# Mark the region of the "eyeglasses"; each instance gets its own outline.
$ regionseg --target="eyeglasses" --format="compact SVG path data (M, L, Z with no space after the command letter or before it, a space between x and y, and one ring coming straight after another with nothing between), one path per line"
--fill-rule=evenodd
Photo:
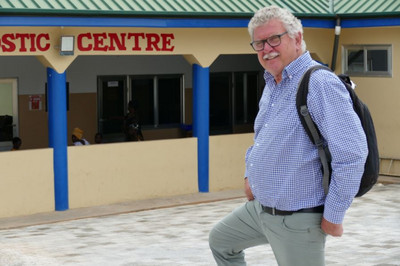
M274 47L279 46L281 43L281 37L289 32L285 32L283 33L278 35L274 35L266 39L262 40L254 41L250 43L250 44L255 51L261 51L264 49L265 45L265 43L268 43L269 46Z

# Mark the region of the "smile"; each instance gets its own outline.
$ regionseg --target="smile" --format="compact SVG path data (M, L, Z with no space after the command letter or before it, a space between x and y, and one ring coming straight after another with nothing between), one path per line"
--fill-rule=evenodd
M278 52L271 52L273 53L265 54L263 57L263 59L266 60L270 60L275 58L280 55L279 54Z

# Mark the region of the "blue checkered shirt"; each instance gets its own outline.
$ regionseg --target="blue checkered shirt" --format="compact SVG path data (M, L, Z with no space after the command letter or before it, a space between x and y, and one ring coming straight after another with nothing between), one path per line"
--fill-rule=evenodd
M317 148L312 144L301 123L296 108L296 94L299 81L307 69L318 63L312 60L311 55L307 52L286 66L282 73L282 80L278 85L271 74L266 71L264 76L266 83L259 105L259 111L254 124L255 135L253 144L246 153L246 172L253 195L262 205L288 211L325 205L324 216L328 221L338 224L342 223L345 214L358 190L368 150L365 134L362 128L359 118L353 110L351 99L345 87L334 73L324 70L316 70L310 78L309 91L307 102L311 115L322 135L332 154L332 178L328 194L326 197L322 185L322 172Z

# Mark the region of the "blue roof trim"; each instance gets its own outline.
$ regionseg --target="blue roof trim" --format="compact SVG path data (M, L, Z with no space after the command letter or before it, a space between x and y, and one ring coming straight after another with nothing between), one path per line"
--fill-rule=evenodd
M302 22L303 27L307 27L322 28L335 28L336 22L334 19L329 20L319 19L301 19L301 24Z
M366 19L343 19L341 23L342 28L356 28L375 27L383 27L396 26L400 26L400 18L395 18L385 17L387 18Z
M0 26L26 26L30 27L47 26L82 27L139 27L162 28L246 28L250 19L202 19L198 18L188 19L177 19L123 18L76 17L51 17L5 16L0 17ZM400 26L400 18L394 17L385 17L387 18L355 19L342 19L341 26L344 28L371 27ZM334 28L336 24L335 19L317 19L303 18L301 21L304 27L325 28Z
M0 17L0 26L28 26L32 27L45 26L83 27L132 27L177 28L246 28L250 19L202 19L198 18L188 19L160 19L138 18L116 18L82 17L47 17L7 16L5 17ZM335 24L334 20L312 19L302 19L303 27L330 28L334 28Z
M23 16L17 17L0 17L0 26L54 26L77 27L143 27L166 28L208 28L225 27L223 28L247 27L249 20L247 19L202 19L198 18L194 19L160 19L138 18L109 18L87 17L27 17Z

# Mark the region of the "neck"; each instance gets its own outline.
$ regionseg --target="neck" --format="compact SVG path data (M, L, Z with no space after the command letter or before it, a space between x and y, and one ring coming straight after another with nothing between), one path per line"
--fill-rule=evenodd
M274 79L277 85L278 84L282 81L282 73L279 74L275 76L274 75Z

